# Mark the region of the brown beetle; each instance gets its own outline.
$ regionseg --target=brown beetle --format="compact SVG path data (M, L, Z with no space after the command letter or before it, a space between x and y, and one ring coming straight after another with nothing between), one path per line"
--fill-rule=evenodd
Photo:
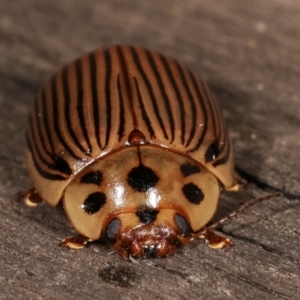
M230 244L226 238L219 237L204 228L214 215L218 204L220 185L228 189L233 188L235 184L233 173L234 167L232 149L226 125L213 95L209 88L187 68L175 60L159 53L141 48L126 46L113 46L108 48L96 50L79 58L62 69L50 80L38 94L31 109L27 134L27 161L29 173L35 188L28 194L30 200L41 199L54 207L61 199L68 218L80 236L65 239L62 244L74 248L82 248L87 241L108 238L123 257L162 257L174 252L179 244L187 243L196 237L204 236L212 245L218 247Z

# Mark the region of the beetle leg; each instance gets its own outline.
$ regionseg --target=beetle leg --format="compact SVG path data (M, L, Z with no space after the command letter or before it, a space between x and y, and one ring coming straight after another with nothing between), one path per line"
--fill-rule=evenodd
M63 246L72 249L83 249L85 245L89 242L93 241L93 240L86 237L82 235L78 235L76 236L64 238L60 243L59 246Z
M207 231L202 234L204 235L198 236L201 238L205 238L206 241L211 248L216 249L228 248L233 245L232 244L229 239L223 236L217 234L211 231Z
M229 188L225 188L226 191L232 192L236 192L240 190L241 190L242 186L242 184L236 182L233 186Z
M25 204L30 207L34 207L38 205L38 203L44 202L40 196L37 191L33 188L32 188L26 191L22 191L17 194L17 198L20 202L21 199L24 199Z
M232 186L228 188L225 187L226 192L227 191L234 192L240 191L243 187L244 186L247 184L247 181L243 179L239 178L235 178L233 186Z
M229 239L212 232L212 230L221 226L222 224L236 216L243 211L256 204L260 202L278 197L282 195L281 193L277 192L278 193L268 194L264 196L253 199L240 206L240 207L234 210L230 213L225 216L221 219L202 229L194 234L194 238L205 238L207 242L208 242L210 247L217 249L232 245L229 240Z

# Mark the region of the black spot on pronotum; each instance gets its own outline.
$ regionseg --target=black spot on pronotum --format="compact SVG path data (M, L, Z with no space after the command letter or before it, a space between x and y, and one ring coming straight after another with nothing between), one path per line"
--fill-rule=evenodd
M218 157L219 153L218 143L216 141L212 143L207 149L205 155L205 162L208 163L215 160Z
M114 218L114 219L110 221L106 228L106 237L110 240L115 240L115 236L118 231L119 231L120 227L120 220L118 218Z
M103 177L101 172L99 171L95 171L97 172L91 172L86 174L82 176L80 182L82 183L93 184L100 185L101 182Z
M91 215L97 212L103 207L106 202L106 197L104 193L100 192L96 192L91 194L86 198L82 207L84 211Z
M183 216L179 214L175 214L174 219L175 217L175 221L177 225L180 229L181 230L183 235L187 235L189 234L191 230L190 225L187 220Z
M180 169L184 177L187 177L193 174L200 173L200 167L196 165L192 165L192 164L187 163L182 165L181 165Z
M51 166L54 169L60 172L65 174L70 175L72 174L72 171L68 164L63 158L56 156L53 158L54 162Z
M188 183L183 186L182 191L185 196L190 203L196 204L200 204L200 202L204 199L204 195L200 188L196 185L193 183Z
M145 192L151 188L155 186L159 179L159 178L152 169L141 164L140 166L134 168L129 172L127 180L128 184L135 190L139 192Z
M152 209L143 209L145 210L140 210L136 212L136 214L139 218L142 223L147 224L154 222L159 211Z

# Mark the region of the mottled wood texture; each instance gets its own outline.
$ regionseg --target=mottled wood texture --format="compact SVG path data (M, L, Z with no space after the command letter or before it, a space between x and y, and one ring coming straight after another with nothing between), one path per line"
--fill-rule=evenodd
M299 216L300 182L300 95L299 91L300 65L300 2L295 0L251 1L230 0L142 1L53 0L49 1L28 0L18 1L0 0L0 225L1 229L0 299L234 299L300 299L300 220ZM175 256L164 259L129 263L112 254L109 248L98 243L80 251L62 249L57 246L61 238L74 233L61 208L50 208L43 204L31 210L15 200L15 193L30 187L23 156L25 145L24 133L28 107L36 91L53 72L72 59L93 48L116 43L123 43L147 46L171 55L183 61L204 78L216 93L230 127L235 150L237 169L249 184L239 193L223 193L217 217L221 217L252 197L276 190L282 191L282 197L260 204L223 227L221 232L230 237L235 246L228 251L211 250L201 240L180 250Z

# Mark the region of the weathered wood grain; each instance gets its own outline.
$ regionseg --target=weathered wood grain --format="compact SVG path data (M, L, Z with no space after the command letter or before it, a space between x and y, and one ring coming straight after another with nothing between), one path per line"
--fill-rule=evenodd
M205 1L193 0L180 1L88 0L43 1L31 0L17 1L13 6L10 0L0 0L0 7L0 247L0 299L268 299L300 299L300 220L299 216L300 204L300 84L300 2L291 0L258 1L218 0ZM83 52L114 43L122 43L147 46L171 55L183 61L206 80L216 93L230 127L234 144L237 170L250 183L239 193L223 193L217 217L221 217L252 197L276 190L283 192L282 197L260 204L226 225L221 231L233 240L235 246L227 252L210 250L201 240L180 250L175 256L159 260L142 261L137 264L129 263L110 253L110 248L98 243L80 251L67 251L56 246L62 238L74 233L61 207L53 208L41 205L31 210L15 200L15 192L31 187L24 164L25 128L28 107L37 90L54 71Z

